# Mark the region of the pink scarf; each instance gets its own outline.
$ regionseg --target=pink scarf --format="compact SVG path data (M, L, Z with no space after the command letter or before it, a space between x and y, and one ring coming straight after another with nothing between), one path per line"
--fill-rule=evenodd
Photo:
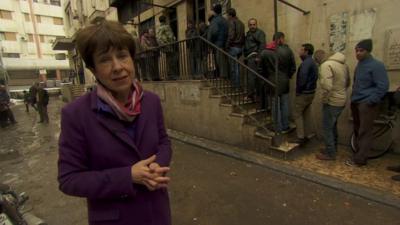
M103 86L102 84L98 83L97 88L97 96L108 104L116 115L117 115L119 119L124 121L131 122L141 113L141 100L143 96L143 90L138 81L134 80L132 84L132 94L129 96L128 103L124 105L116 100L112 95L110 91Z

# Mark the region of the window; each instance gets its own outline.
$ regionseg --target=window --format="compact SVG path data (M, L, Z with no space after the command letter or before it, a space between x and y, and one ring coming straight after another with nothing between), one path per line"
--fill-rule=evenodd
M53 17L53 23L56 25L63 25L63 19L61 18Z
M50 0L50 4L52 5L61 6L61 4L60 0Z
M8 32L0 32L0 40L12 41L16 41L17 40L16 33Z
M26 13L24 13L24 17L26 22L30 22L31 20L30 15Z
M1 55L5 58L20 58L20 54L18 53L4 53Z
M33 34L28 34L28 42L34 42L34 39Z
M37 23L41 23L41 16L40 15L36 15L36 19Z
M11 11L0 10L0 18L3 19L12 20L12 15Z
M40 42L42 43L46 42L45 41L44 35L39 35L40 37Z

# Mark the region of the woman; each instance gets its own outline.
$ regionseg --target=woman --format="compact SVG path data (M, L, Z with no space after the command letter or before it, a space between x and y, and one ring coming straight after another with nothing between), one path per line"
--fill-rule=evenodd
M59 145L58 178L60 190L69 195L87 198L89 225L148 225L152 224L163 225L170 225L170 214L169 201L166 187L170 179L165 175L169 170L169 165L171 158L171 145L165 130L160 99L154 94L143 90L135 78L135 73L133 57L135 50L134 42L130 34L118 23L105 21L99 24L87 27L80 31L76 38L77 48L86 65L94 74L98 82L96 89L79 98L62 109L61 130Z

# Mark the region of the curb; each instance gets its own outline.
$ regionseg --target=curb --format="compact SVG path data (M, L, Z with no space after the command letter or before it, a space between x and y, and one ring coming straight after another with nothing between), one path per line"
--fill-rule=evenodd
M400 198L393 194L372 188L343 181L339 179L297 168L287 165L282 164L279 160L272 159L263 154L251 151L225 144L194 136L189 135L184 133L169 129L168 130L168 135L172 138L185 143L208 150L212 152L226 156L243 161L255 164L287 175L295 177L318 184L340 191L382 204L400 209Z

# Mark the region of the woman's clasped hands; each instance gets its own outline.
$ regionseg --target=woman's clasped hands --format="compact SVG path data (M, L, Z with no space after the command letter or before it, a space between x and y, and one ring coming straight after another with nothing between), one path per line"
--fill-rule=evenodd
M168 167L161 167L156 161L156 156L154 155L138 162L131 167L131 174L133 182L139 184L145 185L151 192L158 189L167 187L170 180L170 178L164 175L171 169Z

